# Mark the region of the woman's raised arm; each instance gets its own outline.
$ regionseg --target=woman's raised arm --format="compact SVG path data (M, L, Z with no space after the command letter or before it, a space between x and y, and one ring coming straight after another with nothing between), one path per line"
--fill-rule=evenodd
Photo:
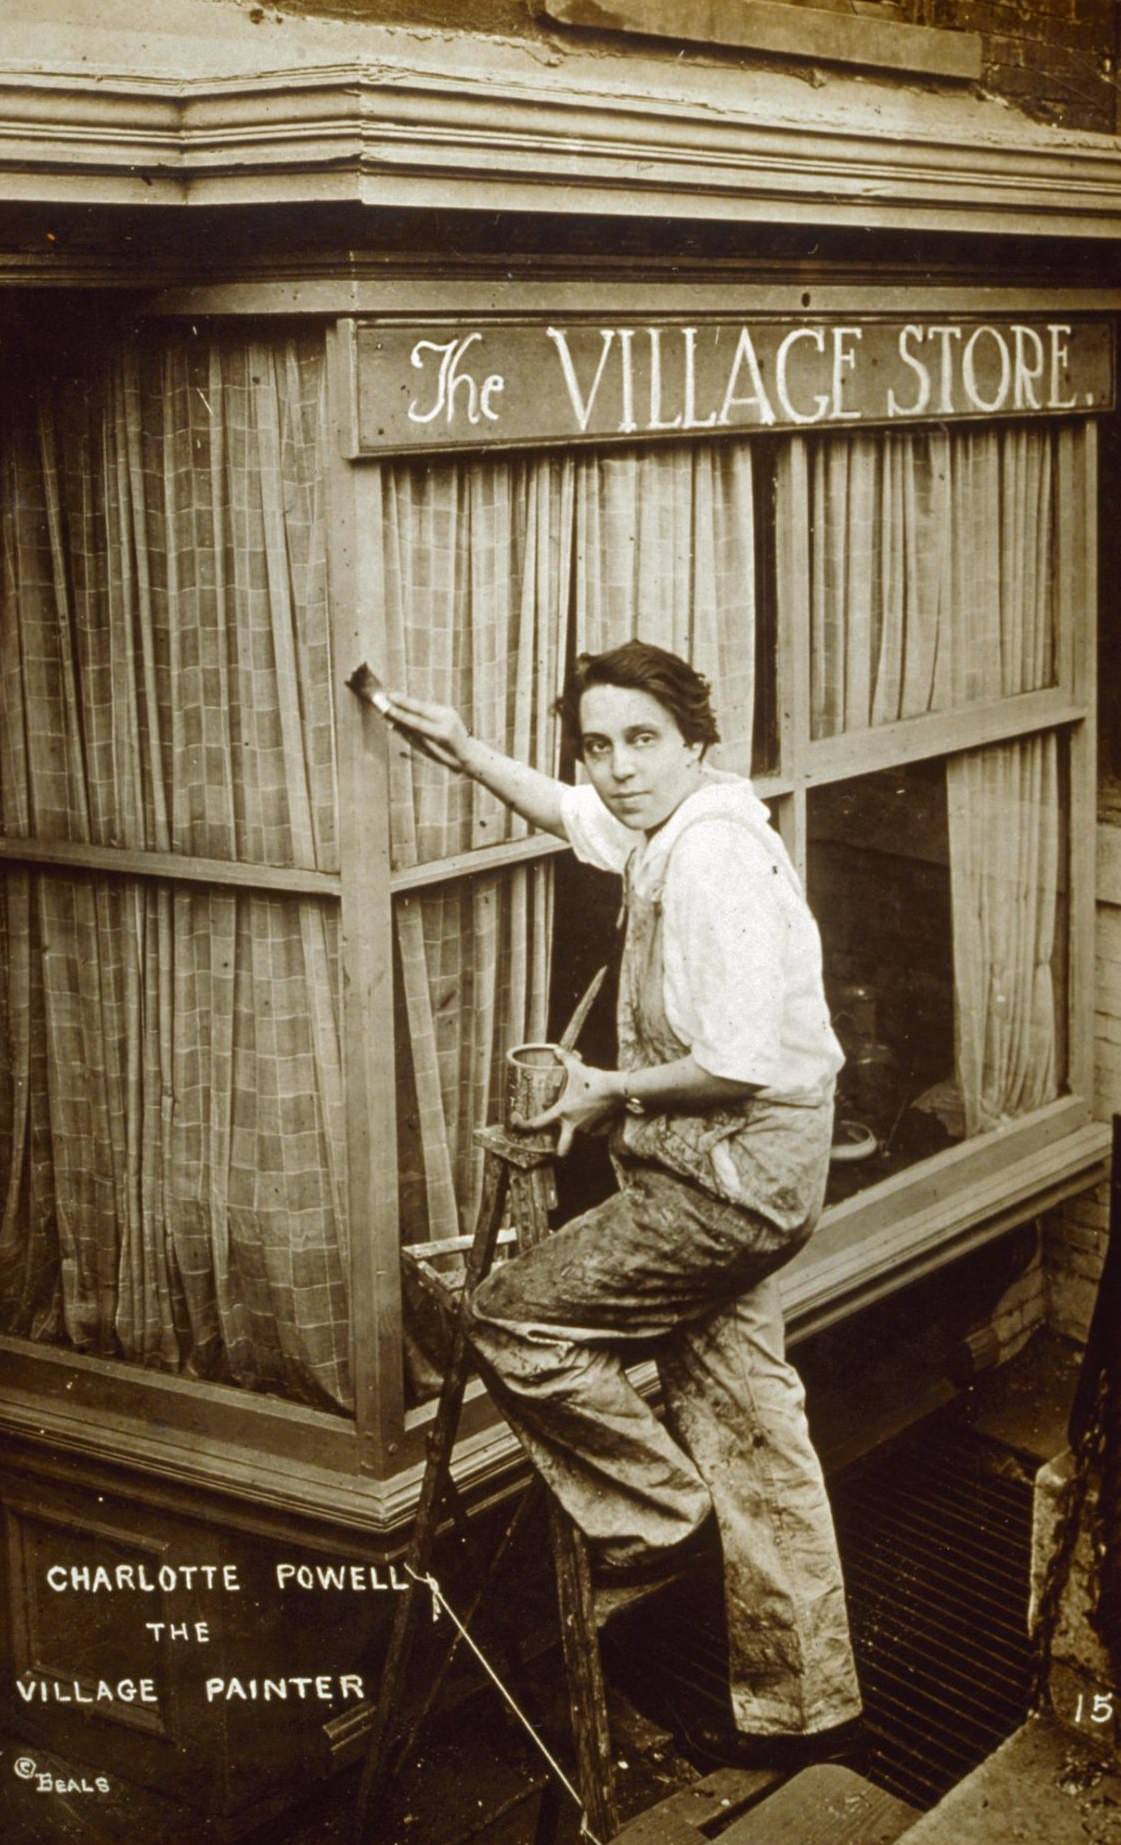
M530 823L561 838L567 837L561 815L561 796L565 784L506 755L471 735L456 708L420 700L401 692L387 691L384 695L385 716L408 738L410 732L423 739L429 751L450 768L474 778Z

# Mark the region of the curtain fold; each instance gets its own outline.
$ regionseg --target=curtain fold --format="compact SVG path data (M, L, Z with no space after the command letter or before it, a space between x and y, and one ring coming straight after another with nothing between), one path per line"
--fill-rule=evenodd
M7 1329L148 1365L291 1395L334 1408L350 1406L337 915L320 902L47 869L9 874L4 888L6 1083L0 1085L5 1155L0 1291ZM11 429L3 455L0 818L5 833L258 864L335 869L337 821L322 495L328 440L322 343L313 339L215 344L178 338L101 355L70 390L42 392L35 417Z
M577 648L596 653L636 636L687 657L711 682L723 738L712 759L726 768L750 775L755 681L756 573L751 447L747 442L680 444L616 454L592 452L580 455L575 465L576 566L575 609Z
M1060 826L1057 738L1051 733L965 754L948 765L948 786L956 994L955 1039L967 1134L982 1132L1046 1103L1058 1093L1055 990L1052 969L1056 935Z
M1013 428L977 431L884 432L808 444L812 736L832 736L1054 684L1055 654L1052 583L1054 438L1048 430Z

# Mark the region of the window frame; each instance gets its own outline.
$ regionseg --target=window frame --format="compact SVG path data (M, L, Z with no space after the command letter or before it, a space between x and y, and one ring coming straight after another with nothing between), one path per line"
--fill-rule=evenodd
M797 1314L803 1333L842 1317L852 1296L870 1301L979 1239L1023 1218L1029 1199L1039 1211L1063 1194L1062 1142L1105 1150L1105 1129L1092 1121L1095 818L1096 796L1097 423L1089 418L1060 424L1055 566L1056 676L1052 687L824 738L811 737L809 643L797 646L809 600L809 559L795 544L794 506L806 503L805 447L797 437L786 445L787 466L777 472L781 796L778 823L801 875L806 876L808 794L811 789L911 761L928 760L1043 731L1065 734L1068 751L1069 905L1067 981L1067 1093L1022 1120L974 1137L827 1208L809 1248L791 1267L783 1289L789 1313ZM956 1180L947 1199L944 1175L950 1171Z
M0 840L0 861L58 865L309 895L340 905L355 1420L266 1397L0 1336L0 1383L5 1386L4 1426L19 1435L130 1467L139 1475L214 1489L223 1505L267 1506L270 1517L389 1532L414 1505L432 1404L404 1411L393 1057L392 904L398 894L540 860L566 849L562 841L537 833L405 870L391 870L388 829L388 749L384 725L345 690L356 660L384 657L384 623L375 588L377 461L349 459L345 445L354 401L350 346L338 317L356 308L353 297L333 308L317 305L326 345L328 415L340 438L332 447L325 486L340 802L340 873L290 872L145 853ZM1063 454L1057 510L1058 675L1055 686L1011 699L838 737L810 739L808 646L800 646L792 599L806 560L792 554L790 519L776 525L778 764L754 786L777 804L779 828L800 869L806 863L806 796L812 787L900 761L922 759L1040 729L1061 729L1069 740L1070 861L1068 1094L1023 1121L967 1142L829 1209L809 1250L792 1266L784 1290L794 1338L824 1325L1092 1182L1103 1170L1107 1130L1092 1119L1093 1045L1097 428L1092 417L1059 427ZM499 1478L518 1449L477 1382L471 1384L456 1467L467 1488ZM966 290L900 290L830 289L818 297L820 314L949 310L967 300ZM723 285L679 296L689 313L798 313L796 292ZM638 293L668 317L680 309L652 277L647 289L615 284L583 290L592 311L633 313ZM424 288L371 284L370 306L410 321L423 311ZM560 290L510 285L507 312L553 313ZM247 300L242 312L267 326L264 302ZM470 315L477 299L466 285L462 313ZM1047 312L1047 297L1032 296L1030 312ZM581 291L565 290L564 311Z

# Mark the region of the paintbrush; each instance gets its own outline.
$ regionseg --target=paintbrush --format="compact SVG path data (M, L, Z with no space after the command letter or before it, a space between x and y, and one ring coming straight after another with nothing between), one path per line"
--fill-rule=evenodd
M404 736L411 746L445 767L456 768L460 766L454 758L410 726L394 712L384 683L367 663L363 662L346 681L348 688L362 701L378 711L390 726Z
M608 969L605 964L597 971L558 1040L560 1047L566 1050L573 1050L606 977Z

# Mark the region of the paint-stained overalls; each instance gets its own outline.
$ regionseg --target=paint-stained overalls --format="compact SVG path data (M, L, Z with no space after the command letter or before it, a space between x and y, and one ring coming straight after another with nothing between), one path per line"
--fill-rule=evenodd
M758 1733L813 1731L845 1721L860 1711L840 1568L820 1465L808 1437L801 1381L785 1359L777 1272L805 1242L821 1209L831 1140L832 1092L821 1099L781 1100L762 1094L701 1114L627 1115L613 1128L611 1150L620 1190L527 1253L495 1269L474 1295L468 1323L484 1376L540 1472L582 1530L608 1558L620 1563L687 1538L714 1509L723 1553L733 1712L740 1728ZM669 1063L687 1054L665 1015L661 882L639 896L628 868L618 1019L620 1068ZM633 1386L624 1368L652 1343L665 1397L664 1425Z

